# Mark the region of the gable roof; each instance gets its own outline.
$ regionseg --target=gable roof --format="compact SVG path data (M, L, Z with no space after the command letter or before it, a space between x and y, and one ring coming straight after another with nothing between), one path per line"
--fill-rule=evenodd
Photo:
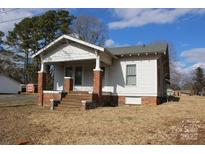
M52 47L61 41L65 39L81 44L99 51L105 52L104 51L111 56L115 58L120 55L127 55L129 54L134 55L146 53L165 53L168 47L168 44L166 43L157 43L148 45L132 46L122 47L104 48L87 42L73 37L68 35L63 35L61 36L52 42L48 44L48 45L41 49L36 53L32 55L32 59L33 58L40 54L49 48Z
M87 42L76 38L72 37L68 35L63 35L61 36L52 42L48 44L48 45L41 49L36 53L32 55L32 59L33 58L40 54L49 48L53 46L57 43L64 39L70 40L71 41L76 42L78 43L86 46L97 50L102 51L104 52L104 48L93 44Z
M110 53L117 56L117 55L121 55L132 54L132 55L145 53L162 53L166 52L167 48L168 48L168 44L166 43L154 43L156 44L145 45L137 46L133 46L121 47L107 48L107 49Z

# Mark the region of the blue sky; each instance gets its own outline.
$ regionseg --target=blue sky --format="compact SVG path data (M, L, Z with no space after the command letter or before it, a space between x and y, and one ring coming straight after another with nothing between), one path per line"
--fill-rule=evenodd
M88 15L95 16L101 19L108 27L108 35L109 37L106 41L106 47L120 46L133 45L147 44L158 41L167 41L173 44L176 51L177 65L179 71L185 73L189 72L198 66L205 68L205 9L69 9L72 15L76 16L83 15ZM20 17L31 16L45 11L49 9L19 9L9 12L0 14L0 21L4 21L10 19L14 19ZM15 21L13 22L9 22L4 24L0 24L0 29L6 33L13 28L14 23L20 21ZM4 9L0 11L3 12L8 9Z

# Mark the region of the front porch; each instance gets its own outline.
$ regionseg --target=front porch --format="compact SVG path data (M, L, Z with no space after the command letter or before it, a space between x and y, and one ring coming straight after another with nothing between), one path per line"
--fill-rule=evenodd
M90 93L94 92L93 91L94 75L94 71L96 70L95 65L95 60L80 60L82 61L63 62L49 63L50 66L51 64L54 68L53 78L53 88L49 90L51 90L64 92L73 91L86 91ZM107 70L105 69L109 67L109 66L102 62L101 63L99 71L101 72L102 88L106 85L106 82L107 78L105 74Z
M42 106L46 106L50 107L52 100L57 100L65 104L72 104L71 108L75 102L75 105L84 104L84 108L91 108L85 103L89 103L92 106L98 106L106 103L105 98L111 94L104 91L107 81L107 70L111 63L107 63L106 61L100 60L102 59L98 53L96 53L96 58L94 59L69 60L56 62L50 61L44 62L42 61L41 67L41 71L39 71L38 86L39 95L38 104ZM53 84L53 88L49 90L45 90L46 84L46 69L47 65L52 65L54 68L53 78L54 76ZM96 103L93 105L92 103ZM71 101L70 98L68 98L71 97Z
M77 101L80 95L84 95L82 93L86 92L89 97L84 97L81 99L88 98L86 101L95 102L100 105L103 99L102 93L103 89L107 82L106 70L112 63L113 58L117 58L102 47L77 39L67 35L63 35L45 47L40 50L32 56L33 58L38 55L41 59L41 69L38 73L38 104L42 106L50 106L50 100L56 99L62 101L64 93L68 96L72 97L75 95ZM54 66L54 75L53 86L51 91L45 91L46 87L46 65L50 65ZM74 103L73 100L72 98L69 102Z

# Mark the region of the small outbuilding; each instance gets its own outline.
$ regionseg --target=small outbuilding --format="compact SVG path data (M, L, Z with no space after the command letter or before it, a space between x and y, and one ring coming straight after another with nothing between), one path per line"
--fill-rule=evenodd
M0 94L13 94L17 93L16 94L20 92L21 91L21 87L19 82L8 76L3 74L0 74Z

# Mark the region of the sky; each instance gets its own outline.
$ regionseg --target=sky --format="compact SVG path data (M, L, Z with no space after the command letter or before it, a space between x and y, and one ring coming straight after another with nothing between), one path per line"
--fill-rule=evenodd
M160 41L165 41L171 43L173 47L176 52L177 66L177 70L184 74L190 73L194 69L199 66L205 69L205 9L82 9L76 8L78 9L68 9L72 15L76 16L83 15L89 15L94 16L100 19L107 25L108 29L108 37L105 43L106 47L126 46L147 44ZM50 9L0 9L0 31L3 31L6 35L14 26L14 24L20 22L23 17L27 17L37 15L49 10ZM18 20L12 20L14 19L20 19Z

